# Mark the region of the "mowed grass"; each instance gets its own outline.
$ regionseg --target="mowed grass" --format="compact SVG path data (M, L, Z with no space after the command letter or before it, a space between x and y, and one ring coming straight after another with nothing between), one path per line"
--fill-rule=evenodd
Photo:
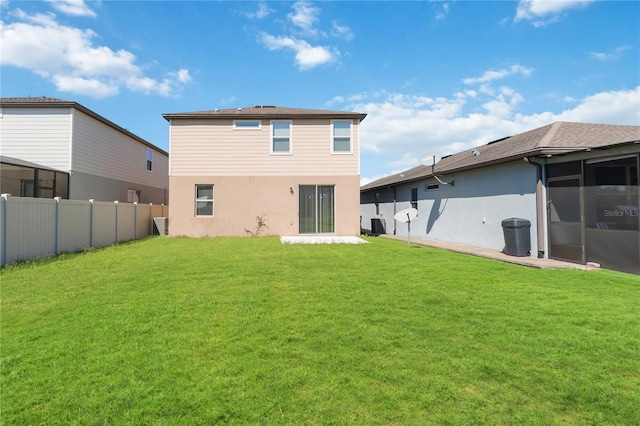
M131 243L12 266L1 271L1 423L8 425L62 424L93 425L145 424L154 425L272 424L640 424L640 277L608 271L539 270L378 238L365 245L283 245L273 237L197 239L155 237Z

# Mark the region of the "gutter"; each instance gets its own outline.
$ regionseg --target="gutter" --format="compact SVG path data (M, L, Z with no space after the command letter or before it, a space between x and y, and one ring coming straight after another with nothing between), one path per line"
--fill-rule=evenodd
M538 258L546 258L545 248L546 222L546 190L546 175L544 166L547 162L543 159L524 157L523 161L536 167L536 218L537 240Z

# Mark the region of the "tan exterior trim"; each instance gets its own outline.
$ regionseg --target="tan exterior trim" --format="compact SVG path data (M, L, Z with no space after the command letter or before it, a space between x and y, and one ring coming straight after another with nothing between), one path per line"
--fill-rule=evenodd
M256 216L265 216L268 226L260 235L298 235L298 185L335 185L335 235L344 236L357 236L360 232L359 175L351 176L170 176L169 229L169 236L211 237L220 236L247 236L246 229L256 232ZM214 217L195 217L195 184L214 184Z

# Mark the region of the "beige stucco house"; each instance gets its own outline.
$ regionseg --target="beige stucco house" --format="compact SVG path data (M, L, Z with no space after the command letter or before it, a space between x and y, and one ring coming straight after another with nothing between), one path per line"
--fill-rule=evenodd
M169 235L174 236L235 236L258 232L260 217L267 224L259 230L261 235L328 234L342 236L354 236L360 234L359 179L359 126L366 114L350 112L263 106L166 114L162 115L170 122L170 184Z

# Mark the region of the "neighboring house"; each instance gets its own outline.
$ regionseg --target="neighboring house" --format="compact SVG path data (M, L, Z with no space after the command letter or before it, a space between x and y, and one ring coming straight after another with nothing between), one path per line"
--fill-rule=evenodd
M361 189L361 211L363 228L369 228L372 222L374 230L399 235L407 235L407 224L396 222L393 215L398 211L416 205L419 215L411 224L411 236L499 250L505 248L502 221L511 218L521 218L530 221L531 255L580 263L595 262L607 268L640 274L640 240L638 176L640 156L640 127L562 122L557 122L443 158L435 167L421 166L364 185Z
M31 98L0 98L0 114L1 192L24 197L48 198L59 196L65 199L132 202L163 204L168 202L168 153L101 116L76 102L44 97Z
M170 122L170 185L169 234L173 236L217 236L248 235L249 232L276 235L323 234L354 236L359 234L359 125L366 115L361 113L262 106L244 108L212 110L163 115ZM261 227L258 222L262 219L267 227Z

